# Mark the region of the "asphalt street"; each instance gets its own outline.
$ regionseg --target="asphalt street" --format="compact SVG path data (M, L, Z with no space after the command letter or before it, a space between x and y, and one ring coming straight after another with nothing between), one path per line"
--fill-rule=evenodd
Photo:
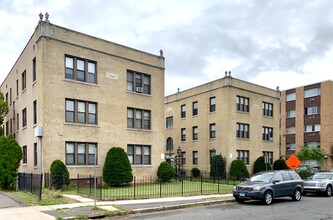
M7 193L0 191L0 209L4 208L17 207L21 207L23 204L20 202L10 197Z

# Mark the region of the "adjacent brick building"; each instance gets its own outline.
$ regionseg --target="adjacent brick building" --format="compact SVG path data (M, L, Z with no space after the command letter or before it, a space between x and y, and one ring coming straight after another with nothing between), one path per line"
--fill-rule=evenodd
M333 139L333 110L333 81L325 81L322 82L295 88L284 91L281 94L281 143L282 155L284 155L288 158L291 154L299 151L302 146L306 145L323 149L327 155L321 164L319 161L313 161L313 165L318 166L322 166L323 169L328 170L332 169Z
M204 172L209 172L211 159L215 153L220 154L227 159L226 169L229 170L231 160L240 159L244 161L248 168L250 173L252 173L254 163L257 158L263 155L267 156L271 164L280 157L279 147L280 95L280 91L267 88L237 79L226 74L224 78L201 85L166 97L165 102L166 130L166 147L164 151L166 158L172 162L177 155L183 158L182 165L182 169L189 175L192 168L197 167Z
M122 147L127 153L132 164L133 174L137 176L154 176L161 161L161 154L164 144L164 59L162 51L158 56L124 46L58 26L50 23L47 14L45 21L40 14L40 20L32 36L1 86L1 91L4 95L9 105L9 112L5 119L5 135L13 134L23 150L24 156L19 170L27 172L48 172L52 162L57 159L62 160L68 167L71 177L81 174L89 175L93 173L95 150L97 148L97 175L101 174L106 154L111 147Z

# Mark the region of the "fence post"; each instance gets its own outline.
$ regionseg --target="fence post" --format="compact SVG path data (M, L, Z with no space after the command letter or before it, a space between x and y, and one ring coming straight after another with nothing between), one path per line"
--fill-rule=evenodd
M100 178L100 198L102 201L102 192L103 188L102 179L102 175Z
M182 187L182 196L184 196L184 179L181 175L180 179L181 177Z
M136 176L134 176L134 199L136 199Z
M39 200L43 199L42 198L42 185L43 177L43 173L40 174L40 178L39 181L40 179L39 190Z
M203 176L201 174L201 196L203 193L202 194L203 183Z
M219 183L220 185L220 180L219 182L220 178L218 178L218 195L220 193L220 189L219 191L220 188Z
M162 178L159 180L160 184L160 199L162 196Z
M32 193L32 184L33 180L32 182L33 178L33 175L31 171L30 176L30 193Z
M79 194L79 172L77 175L77 194Z
M89 182L89 196L91 196L91 182L92 178L91 180L91 175L90 173Z

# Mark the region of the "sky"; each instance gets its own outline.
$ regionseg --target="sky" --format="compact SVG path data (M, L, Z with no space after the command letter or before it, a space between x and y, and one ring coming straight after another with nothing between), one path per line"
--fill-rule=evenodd
M328 80L333 80L333 1L329 0L167 0L163 1L155 0L0 0L0 83L5 79L33 33L39 19L38 14L48 12L51 23L133 48L157 55L162 48L166 59L165 80L165 95L176 93L178 88L182 91L223 77L226 70L231 72L231 76L243 80L274 89L278 86L283 90Z

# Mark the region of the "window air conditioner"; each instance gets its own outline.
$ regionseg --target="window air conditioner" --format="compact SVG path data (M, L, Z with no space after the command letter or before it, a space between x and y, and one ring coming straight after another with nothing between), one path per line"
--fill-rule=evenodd
M142 93L143 91L142 87L136 87L136 92L138 92Z

